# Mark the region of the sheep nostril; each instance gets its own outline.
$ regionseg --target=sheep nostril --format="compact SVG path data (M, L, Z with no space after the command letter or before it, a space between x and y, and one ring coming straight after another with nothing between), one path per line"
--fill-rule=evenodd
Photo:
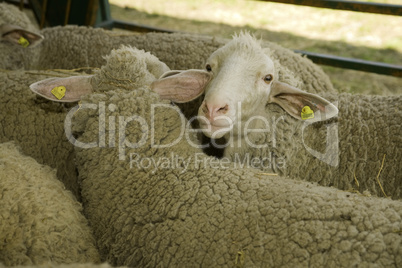
M228 109L228 105L224 105L226 106L220 108L218 111L225 114L226 112L227 114Z
M202 104L202 112L208 119L212 120L216 117L223 114L226 114L229 109L228 105L227 104L223 106L221 105L216 105L209 103L206 102Z

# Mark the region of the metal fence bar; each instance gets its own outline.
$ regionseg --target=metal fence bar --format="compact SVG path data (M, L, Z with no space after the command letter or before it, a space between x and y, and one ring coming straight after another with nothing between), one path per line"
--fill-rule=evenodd
M321 1L313 0L258 0L256 1L272 2L288 4L308 6L314 7L334 9L353 11L371 13L386 15L402 16L402 5L390 4L377 3L369 2L351 1L335 0L319 0Z
M398 77L402 77L402 66L377 62L363 60L351 58L340 57L331 55L315 53L304 51L298 50L294 50L295 52L306 56L310 59L316 64L325 65L346 69L350 69L355 70L380 74L393 76ZM144 25L117 20L113 19L96 26L98 27L111 28L115 27L117 28L140 32L156 32L173 33L178 31L176 31L160 28Z
M402 77L402 66L377 62L363 60L359 59L340 57L331 55L315 53L297 50L293 50L296 52L306 56L314 62L318 64L325 65L347 69L357 70L361 71L374 73L394 76L397 77Z
M113 19L113 27L128 30L140 32L158 32L173 33L178 31L176 31L160 28L150 26L134 23Z

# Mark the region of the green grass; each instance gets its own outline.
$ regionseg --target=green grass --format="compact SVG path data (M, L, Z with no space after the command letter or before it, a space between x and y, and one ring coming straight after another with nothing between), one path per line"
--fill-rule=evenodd
M402 17L388 16L299 6L255 1L225 0L171 0L167 1L157 0L110 0L112 17L128 21L181 31L210 35L229 38L236 32L246 29L263 38L289 48L307 50L313 52L323 53L402 65ZM339 90L355 93L376 94L402 94L402 79L327 67L322 67ZM401 0L376 0L375 2L396 3Z

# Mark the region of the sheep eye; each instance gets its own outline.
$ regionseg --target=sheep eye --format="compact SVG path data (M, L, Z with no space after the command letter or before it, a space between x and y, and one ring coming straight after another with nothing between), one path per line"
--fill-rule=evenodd
M206 69L208 72L212 71L212 68L210 64L208 64L206 65Z
M268 85L273 79L273 76L270 74L266 75L264 78L264 83L265 81Z

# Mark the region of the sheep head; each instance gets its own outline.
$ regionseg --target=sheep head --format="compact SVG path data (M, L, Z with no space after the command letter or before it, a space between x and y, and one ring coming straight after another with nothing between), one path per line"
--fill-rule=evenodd
M16 47L26 48L30 48L34 47L40 43L44 38L37 30L30 21L26 14L13 5L5 3L0 3L0 41L5 41Z
M76 102L80 100L82 96L97 92L104 92L112 90L134 90L140 87L149 85L164 73L169 70L168 66L148 52L127 46L122 46L121 48L113 50L109 55L105 56L107 63L93 75L64 77L62 78L49 78L30 85L30 89L35 93L49 100L59 102Z
M19 46L24 48L28 47L32 48L41 43L44 38L41 34L35 33L19 26L8 24L3 24L1 25L0 26L0 34L1 38L0 40L5 41L7 41L12 44L16 46Z
M240 135L245 123L254 116L264 116L266 105L272 103L278 104L290 115L298 120L321 121L333 117L338 113L337 108L326 100L317 95L305 92L285 83L278 81L278 72L273 61L266 50L262 48L259 42L249 34L241 33L211 55L206 62L205 70L177 71L171 71L152 84L152 89L164 98L177 101L177 96L182 96L180 102L190 101L204 93L204 98L198 113L198 120L203 133L207 136L215 139L223 137L229 132ZM303 114L308 115L304 118Z

